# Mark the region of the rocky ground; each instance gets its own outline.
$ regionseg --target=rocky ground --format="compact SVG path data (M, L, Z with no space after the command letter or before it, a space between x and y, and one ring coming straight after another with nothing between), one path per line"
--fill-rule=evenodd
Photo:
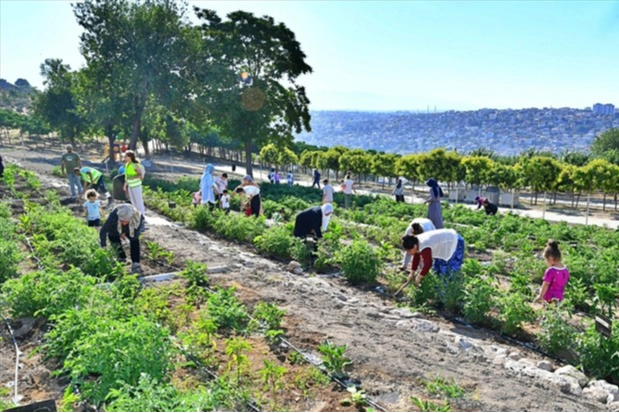
M237 286L241 298L247 302L262 300L275 302L288 311L287 335L295 345L313 349L325 337L337 343L348 345L348 353L353 362L353 377L361 379L364 389L390 410L411 411L410 396L422 394L421 380L440 376L454 380L467 391L466 397L452 402L452 408L456 410L511 411L603 411L616 408L615 401L619 401L619 389L604 382L588 383L587 378L571 367L559 366L523 349L496 342L493 336L482 331L458 326L438 317L430 319L405 309L395 308L392 303L371 292L355 288L338 278L323 278L293 273L285 266L254 254L248 247L230 243L173 224L149 210L148 230L144 235L144 240L155 240L182 260L192 260L206 263L210 266L228 266L228 272L211 275L215 283ZM48 155L30 152L7 153L7 161L15 160L58 186L65 183L49 176L54 163ZM8 366L3 361L2 370Z

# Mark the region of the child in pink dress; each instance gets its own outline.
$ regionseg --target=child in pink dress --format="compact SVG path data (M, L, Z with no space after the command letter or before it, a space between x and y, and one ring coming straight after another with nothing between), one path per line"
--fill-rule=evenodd
M543 254L548 268L544 275L542 287L536 301L541 301L543 300L549 303L555 301L563 301L564 295L565 287L570 276L568 269L561 262L562 256L557 242L553 240L549 240Z

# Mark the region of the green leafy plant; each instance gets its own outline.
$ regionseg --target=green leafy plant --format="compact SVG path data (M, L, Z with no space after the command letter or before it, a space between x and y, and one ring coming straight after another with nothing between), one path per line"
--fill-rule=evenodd
M226 355L231 358L228 364L228 371L232 371L234 367L236 374L236 382L239 386L241 382L241 377L249 367L249 361L245 352L251 351L251 347L249 343L241 338L237 337L234 337L226 340Z
M318 346L318 350L323 356L323 365L329 373L337 377L345 377L344 370L347 366L352 365L352 361L343 355L347 349L347 345L336 345L327 341Z
M463 389L453 380L448 380L438 375L434 380L426 381L424 383L428 391L432 395L442 395L448 398L452 399L459 398L463 397L465 393Z
M495 306L495 299L498 294L498 290L493 286L491 278L469 278L466 282L464 288L463 313L468 320L475 323L483 323L486 321L490 311Z
M441 403L435 403L428 401L424 401L418 398L413 396L411 399L414 405L422 412L450 412L451 410L449 403L439 404Z
M284 386L283 377L287 372L286 368L278 365L274 362L263 360L264 367L257 372L261 377L265 386L265 391L269 391L273 400L270 405L271 411L275 411L278 402L277 398L279 390L280 392Z
M341 265L343 275L352 283L374 283L379 274L382 267L382 262L370 244L364 241L354 241L351 245L344 247L340 252L338 259Z
M207 265L191 261L185 261L185 269L178 274L188 282L186 290L186 295L189 302L196 304L202 302L206 294L205 287L208 287L209 283Z
M262 302L255 306L252 314L253 318L252 323L259 323L260 325L253 327L256 328L263 327L268 330L278 330L287 311L279 309L276 305L270 303Z
M254 244L258 250L263 253L279 259L289 259L291 256L291 250L293 247L294 239L287 227L281 226L275 226L265 230L261 235L257 236L254 240Z
M514 293L506 293L499 297L499 319L501 322L501 331L507 334L513 334L522 327L523 323L533 321L535 316L534 312L529 303L520 294Z
M207 309L210 316L220 328L244 332L248 326L249 318L245 307L234 295L235 289L231 288L227 289L219 288L215 292L208 295L207 304Z
M577 331L570 323L571 319L571 312L564 305L558 306L549 307L544 314L540 323L540 330L537 334L540 347L546 351L554 353L564 350L570 350L574 348Z
M339 403L344 406L349 406L354 405L358 409L362 409L366 407L368 403L367 400L367 395L364 390L352 386L347 388L347 390L350 394L350 398L345 398Z

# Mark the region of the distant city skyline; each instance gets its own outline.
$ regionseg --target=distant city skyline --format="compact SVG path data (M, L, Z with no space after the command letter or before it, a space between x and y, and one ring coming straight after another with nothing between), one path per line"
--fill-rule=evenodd
M314 73L301 78L300 83L307 88L312 110L387 111L432 111L462 110L561 107L582 108L591 107L596 103L617 105L619 54L613 53L619 40L619 1L490 2L440 1L392 2L236 1L189 1L189 7L214 8L221 16L240 9L260 15L269 15L284 23L296 33ZM38 66L47 58L61 58L75 70L85 63L79 52L79 36L81 29L76 22L69 1L1 0L0 5L0 77L12 82L21 77L37 87L43 88ZM190 10L191 21L197 21Z

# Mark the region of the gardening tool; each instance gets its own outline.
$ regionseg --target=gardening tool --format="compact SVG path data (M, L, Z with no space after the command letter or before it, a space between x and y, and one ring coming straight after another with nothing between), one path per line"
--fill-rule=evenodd
M398 294L412 282L412 281L407 280L399 289L395 294L394 292L394 297L397 297Z

